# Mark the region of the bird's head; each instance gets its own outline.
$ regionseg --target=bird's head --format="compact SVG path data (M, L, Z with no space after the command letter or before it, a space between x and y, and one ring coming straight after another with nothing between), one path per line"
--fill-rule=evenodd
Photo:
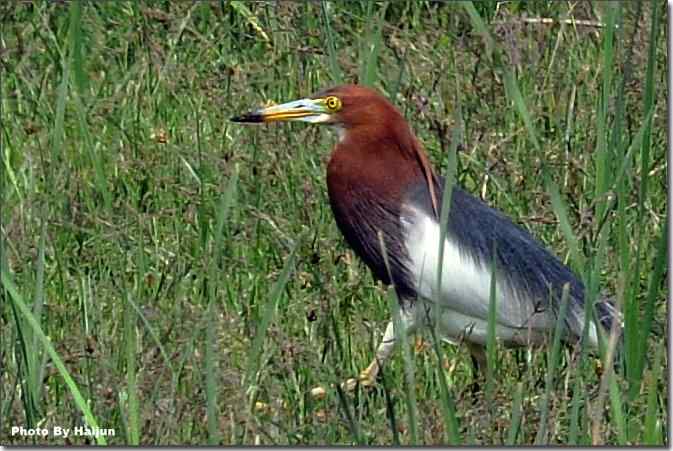
M351 130L356 127L366 127L371 130L400 121L404 122L403 118L394 106L375 90L360 85L343 85L327 89L309 97L263 108L238 116L230 119L235 122L257 123L283 121L298 121L336 126L338 129Z
M337 130L340 139L336 151L356 155L360 152L372 153L377 152L386 163L391 174L403 167L409 178L421 175L428 185L434 213L438 215L438 206L434 183L434 172L420 144L413 134L401 113L384 97L373 89L358 85L343 85L327 89L309 97L263 108L230 119L235 122L253 123L298 121L330 125ZM408 166L409 161L415 162Z

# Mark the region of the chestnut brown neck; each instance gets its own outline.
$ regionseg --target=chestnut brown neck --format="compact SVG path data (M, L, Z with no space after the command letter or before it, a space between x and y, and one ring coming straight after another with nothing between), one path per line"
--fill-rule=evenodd
M346 134L333 151L327 170L327 178L329 198L336 222L347 242L372 270L376 278L387 284L393 283L401 297L409 298L414 296L413 281L408 269L408 256L404 241L404 232L401 224L402 208L410 190L427 184L426 171L430 171L432 183L430 190L434 189L434 174L418 142L400 116L401 124L388 120L390 128L374 127L354 127L345 130ZM388 258L384 258L383 247Z
M412 184L424 181L428 182L428 175L434 176L433 170L419 143L402 117L399 115L392 120L390 116L385 124L375 124L346 129L343 138L333 150L327 170L328 184L330 195L342 196L355 195L363 188L388 203L400 203L406 187Z

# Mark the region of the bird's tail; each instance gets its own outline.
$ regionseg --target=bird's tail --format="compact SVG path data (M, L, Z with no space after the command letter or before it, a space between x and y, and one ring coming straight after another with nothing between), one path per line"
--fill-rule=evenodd
M588 344L592 347L598 347L598 329L602 329L603 334L610 335L614 323L617 328L618 340L617 349L621 348L623 332L623 318L621 313L616 306L614 297L608 296L601 296L594 304L594 309L596 324L592 321L589 331ZM582 302L575 302L569 310L566 320L567 327L571 330L576 337L582 337L585 325L584 317L585 318L584 306Z
M597 301L595 305L596 317L597 322L603 327L605 331L609 333L612 329L614 323L617 322L616 326L620 337L621 337L623 329L623 317L621 312L615 306L615 296L604 296Z
M603 329L606 333L606 338L609 338L614 329L617 335L617 340L612 359L612 365L615 372L619 372L623 367L623 314L616 306L616 300L614 296L603 296L595 302L595 317L597 322Z

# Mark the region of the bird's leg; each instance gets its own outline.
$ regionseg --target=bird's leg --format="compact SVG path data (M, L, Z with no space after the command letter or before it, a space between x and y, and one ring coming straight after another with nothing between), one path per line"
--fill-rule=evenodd
M395 333L393 321L389 321L386 328L382 339L377 349L375 357L369 365L365 369L361 371L357 379L352 378L347 380L342 384L342 388L347 391L351 391L359 384L363 386L371 386L375 384L377 375L381 368L390 357L396 345L399 335ZM400 323L402 327L402 333L409 334L413 332L416 328L415 315L413 311L405 311L405 309L400 309Z
M469 388L473 396L481 390L478 379L483 374L485 378L487 367L487 357L483 346L475 343L466 342L466 345L470 353L473 365L473 381Z
M375 382L380 368L391 355L396 343L393 322L389 320L384 335L377 349L375 357L369 365L365 369L361 371L357 379L348 379L343 386L348 391L352 391L358 384L365 386L372 386Z

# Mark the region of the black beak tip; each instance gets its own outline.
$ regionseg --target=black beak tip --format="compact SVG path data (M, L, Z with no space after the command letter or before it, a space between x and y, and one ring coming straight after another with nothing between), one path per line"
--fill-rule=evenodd
M264 121L261 115L253 113L247 113L242 115L231 117L230 120L231 122L242 123L259 123Z

